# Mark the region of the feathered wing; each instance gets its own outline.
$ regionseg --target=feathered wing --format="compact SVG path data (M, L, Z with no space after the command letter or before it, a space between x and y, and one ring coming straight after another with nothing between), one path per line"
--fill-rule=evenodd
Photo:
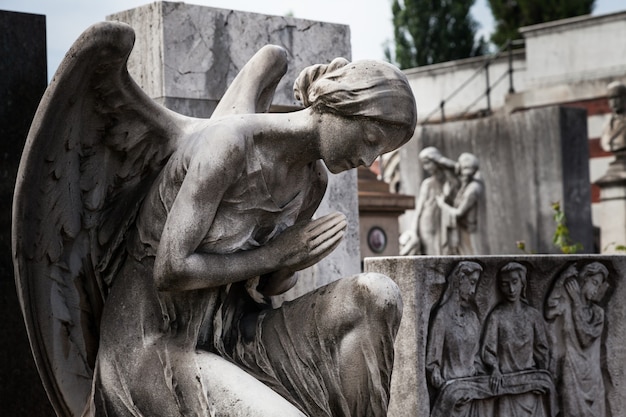
M58 415L80 415L90 392L93 368L98 347L99 318L108 287L124 254L125 235L147 190L173 151L184 127L195 121L172 112L158 105L145 95L129 76L126 63L134 42L134 31L128 26L120 23L106 22L91 26L75 43L66 56L44 96L32 124L19 169L13 208L13 249L17 288L35 360L48 395Z
M19 169L13 208L13 250L17 289L36 363L45 388L57 414L65 416L80 415L89 397L98 345L100 316L109 287L125 255L125 234L134 221L143 198L187 130L193 130L201 120L181 116L153 102L134 82L127 72L127 60L134 43L134 30L124 23L102 22L87 29L70 49L46 92L33 121ZM268 111L277 85L286 71L288 54L280 47L268 46L260 50L242 70L223 97L213 116Z

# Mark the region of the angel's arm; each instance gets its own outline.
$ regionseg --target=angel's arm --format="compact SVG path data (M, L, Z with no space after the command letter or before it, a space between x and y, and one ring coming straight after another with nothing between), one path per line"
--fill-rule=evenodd
M312 265L336 247L342 237L346 219L342 215L328 216L306 223L293 226L268 243L255 249L227 254L206 253L198 249L212 224L222 197L230 185L231 179L237 176L244 157L244 146L235 139L226 146L205 148L193 154L187 166L187 172L166 221L155 260L154 277L158 289L164 291L181 291L214 287L244 280L285 268L296 271Z
M292 288L297 283L297 276L293 270L283 268L262 276L261 277L257 290L267 296L272 296L281 294ZM319 160L317 163L317 180L310 191L303 209L298 215L297 222L307 221L312 218L320 203L325 193L328 179L326 171Z

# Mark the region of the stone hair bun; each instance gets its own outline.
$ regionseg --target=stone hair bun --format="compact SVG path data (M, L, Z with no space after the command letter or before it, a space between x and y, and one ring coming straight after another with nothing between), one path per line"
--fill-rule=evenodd
M318 64L310 66L301 71L294 84L294 95L296 99L302 102L305 107L311 106L315 101L317 94L314 94L312 87L318 79L331 72L346 65L350 62L344 58L335 58L330 64Z

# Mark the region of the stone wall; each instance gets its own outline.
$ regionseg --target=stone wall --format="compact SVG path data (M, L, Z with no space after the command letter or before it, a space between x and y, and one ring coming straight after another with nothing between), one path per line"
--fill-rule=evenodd
M445 62L408 69L404 71L415 95L419 122L423 122L428 118L429 123L441 121L440 102L445 99L445 116L449 119L461 118L463 113L472 114L487 109L487 100L484 96L487 86L485 64L490 60L488 70L491 87L490 96L490 105L492 110L496 111L504 107L507 95L510 91L509 70L509 57L506 51L497 57L483 56ZM511 62L513 69L513 88L517 91L523 91L527 88L526 81L526 52L522 48L514 51Z
M612 41L626 37L626 11L598 16L582 16L529 26L519 29L526 41L527 69L527 81L530 88L535 89L542 87L576 83L599 78L620 76L626 73L626 44ZM603 87L599 95L606 93Z
M435 146L446 156L456 160L463 151L475 154L480 159L480 172L485 184L485 214L480 218L487 220L478 226L491 254L511 254L520 253L516 246L517 241L525 241L528 251L539 253L558 253L558 249L551 243L556 226L553 217L552 202L559 201L566 214L573 242L581 242L586 253L595 251L591 218L586 111L578 109L551 107L463 122L453 122L440 125L425 125L418 128L414 138L401 150L401 193L417 195L423 176L418 154L425 146ZM407 213L402 222L402 230L406 230L412 213Z
M548 372L554 384L554 406L564 409L564 390L568 389L583 398L573 385L565 382L563 365L564 351L573 348L566 329L561 326L564 313L553 318L547 310L566 312L569 304L563 291L564 279L569 268L576 268L579 272L587 265L597 261L608 269L607 287L596 293L597 299L592 302L596 333L587 352L573 362L575 366L596 375L595 388L603 388L590 398L584 397L589 403L596 402L595 406L606 408L605 416L626 416L626 350L623 345L626 338L626 306L622 301L626 295L626 285L622 282L626 272L626 262L623 256L563 256L522 256L446 257L418 257L366 258L365 271L384 273L393 278L401 289L404 307L401 325L396 341L389 417L429 416L438 394L427 379L426 360L428 340L435 334L432 322L453 270L460 261L474 261L484 268L475 291L474 311L483 327L473 337L478 340L494 307L505 299L499 293L496 275L503 266L512 261L518 262L527 268L526 298L529 306L537 311L539 326L544 328L548 345ZM532 315L526 314L511 324L518 325L532 319ZM478 377L475 386L488 385L487 379ZM477 375L489 374L478 367ZM594 349L598 357L592 359Z

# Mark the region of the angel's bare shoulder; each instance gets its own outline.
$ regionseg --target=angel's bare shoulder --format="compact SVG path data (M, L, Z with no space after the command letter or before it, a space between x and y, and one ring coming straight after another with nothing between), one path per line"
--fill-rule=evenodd
M218 179L231 178L239 173L245 165L246 155L248 151L249 133L236 124L225 121L219 121L215 123L209 123L191 134L181 142L172 158L181 158L186 176L190 174L198 180L207 181L214 181Z

